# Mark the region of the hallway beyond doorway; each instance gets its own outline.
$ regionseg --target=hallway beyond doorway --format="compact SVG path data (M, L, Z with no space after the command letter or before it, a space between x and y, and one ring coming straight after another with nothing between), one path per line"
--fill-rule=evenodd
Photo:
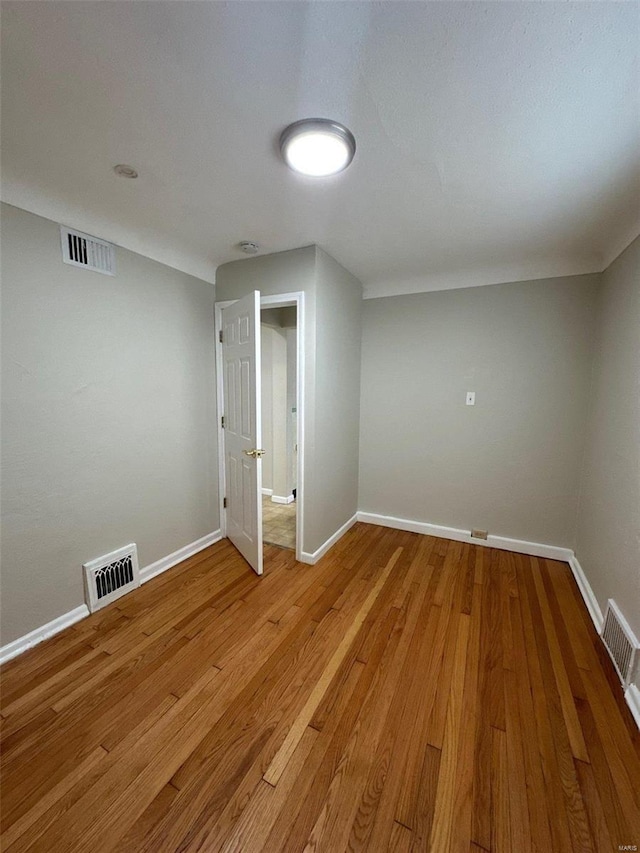
M295 550L296 528L296 503L284 504L273 503L268 495L262 495L263 521L263 542Z

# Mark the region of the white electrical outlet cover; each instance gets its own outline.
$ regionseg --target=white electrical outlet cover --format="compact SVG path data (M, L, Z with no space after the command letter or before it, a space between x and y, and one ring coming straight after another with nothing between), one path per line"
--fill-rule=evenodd
M475 404L475 392L473 391L468 391L466 395L466 405L469 406L474 406Z

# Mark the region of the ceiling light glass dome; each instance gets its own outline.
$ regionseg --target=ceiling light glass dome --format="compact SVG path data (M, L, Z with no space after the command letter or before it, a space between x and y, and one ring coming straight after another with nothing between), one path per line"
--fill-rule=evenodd
M319 177L333 175L345 169L352 161L356 148L355 140L351 132L341 124L327 119L304 119L289 125L282 133L280 139L280 150L285 161L292 170L308 176Z

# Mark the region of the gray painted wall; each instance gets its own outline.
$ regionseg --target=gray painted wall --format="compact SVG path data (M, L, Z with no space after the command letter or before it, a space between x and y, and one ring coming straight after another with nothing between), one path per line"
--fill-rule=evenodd
M273 490L273 412L272 399L273 395L272 386L272 344L270 336L271 328L262 322L261 327L261 382L262 440L261 444L266 453L262 461L262 485L264 489Z
M305 505L303 539L303 551L313 553L341 526L353 516L357 509L357 468L358 446L361 313L361 283L315 245L301 249L227 263L218 268L216 279L216 298L220 301L235 299L256 288L264 295L297 291L305 291Z
M117 249L117 277L110 277L62 264L58 225L8 205L2 205L2 645L84 603L81 563L134 541L143 567L218 528L213 320L214 286L125 250Z
M640 637L640 237L605 271L599 300L586 448L577 524L576 555L603 611L608 598L613 598L621 608L636 636Z
M271 375L272 385L272 422L273 444L273 492L275 496L285 498L289 496L287 480L287 434L286 430L287 416L287 351L286 334L281 330L272 330L272 371Z
M261 446L267 451L262 461L263 488L271 490L275 496L284 498L291 494L288 482L289 463L287 441L287 371L288 363L287 350L288 344L286 330L262 322L261 327L262 380L261 385L262 409L262 439Z
M318 506L322 507L322 519L318 527L317 548L358 511L358 482L362 317L362 287L359 281L323 250L318 249L317 267L316 400L314 498Z
M573 548L580 466L583 452L592 341L600 275L590 275L370 300L364 302L360 460L360 510L465 529L484 528L491 534ZM476 391L476 407L465 407L465 392Z
M297 470L297 427L292 413L297 405L297 340L296 317L297 310L294 306L261 310L262 402L262 447L267 451L262 460L262 488L272 491L275 497L290 497L296 488ZM274 403L276 396L281 397L281 411L276 411ZM278 355L285 359L282 365L274 365ZM277 471L276 457L280 459L282 469ZM278 376L283 384L283 388L277 384ZM277 341L275 336L280 336L281 342Z
M286 338L287 364L286 369L287 382L286 401L286 436L287 458L287 495L292 494L293 490L297 488L297 411L295 415L293 410L297 408L297 329L287 326L284 330ZM295 319L295 309L293 309Z

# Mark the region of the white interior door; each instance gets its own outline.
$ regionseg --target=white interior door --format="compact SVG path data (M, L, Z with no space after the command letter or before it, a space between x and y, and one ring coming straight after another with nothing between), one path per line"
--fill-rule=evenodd
M222 348L224 403L224 453L226 496L226 534L258 575L263 573L263 560L261 496L262 485L261 412L260 316L260 293L256 290L222 310Z

